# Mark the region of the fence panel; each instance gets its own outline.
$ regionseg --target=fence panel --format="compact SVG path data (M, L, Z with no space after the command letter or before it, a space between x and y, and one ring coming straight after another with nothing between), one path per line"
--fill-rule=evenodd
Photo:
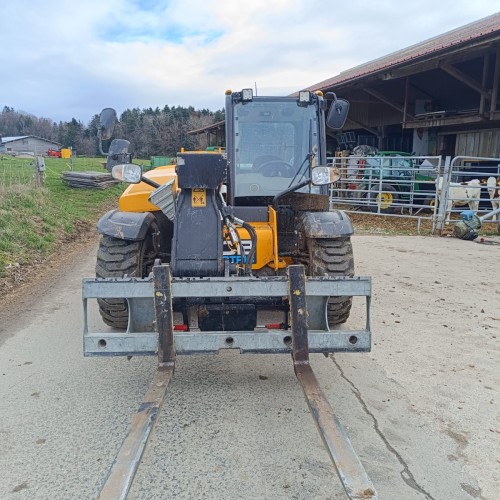
M459 218L459 213L469 207L481 215L494 209L500 186L500 158L462 157L448 158L444 160L439 156L411 156L391 154L384 156L353 156L328 158L328 162L337 166L340 171L340 180L331 186L330 195L331 205L349 212L365 213L417 219L431 221L432 232L441 232L452 217ZM495 223L495 219L484 223Z
M329 162L336 165L340 171L340 180L331 187L331 204L348 212L356 212L423 219L435 220L436 216L437 199L436 180L443 168L442 157L390 155L392 156L353 156L329 158Z
M500 206L500 159L496 158L461 156L456 156L451 163L448 170L443 171L442 178L438 180L438 190L443 192L440 198L441 209L436 224L436 230L440 233L451 220L455 213L455 220L463 210L471 210L480 217ZM485 226L497 224L498 216L483 222Z
M34 186L36 181L36 158L20 158L8 156L0 156L0 192L5 192L8 190L19 189L20 186Z

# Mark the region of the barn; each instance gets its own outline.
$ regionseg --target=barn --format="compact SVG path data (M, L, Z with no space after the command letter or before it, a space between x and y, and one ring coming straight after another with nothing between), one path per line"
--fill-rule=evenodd
M49 148L54 149L59 149L62 145L56 142L32 135L23 136L2 137L0 141L0 152L8 154L18 154L25 153L41 155L46 154Z
M349 117L341 135L330 132L330 154L337 149L349 149L365 143L383 150L402 151L419 155L466 156L500 158L500 110L499 103L500 67L500 12L492 15L377 59L347 70L338 75L307 87L311 91L333 92L350 102ZM224 144L224 121L190 132L194 135L205 135L208 144L218 146Z
M368 144L384 150L395 150L424 155L500 157L500 115L499 102L500 60L500 12L348 70L308 87L312 91L333 92L350 102L349 117L342 134L332 135L332 148L348 149L361 144Z

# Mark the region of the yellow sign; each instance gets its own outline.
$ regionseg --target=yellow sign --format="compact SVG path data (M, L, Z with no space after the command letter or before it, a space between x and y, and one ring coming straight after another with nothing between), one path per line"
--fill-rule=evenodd
M206 207L206 189L202 189L196 188L198 189L192 189L192 207Z

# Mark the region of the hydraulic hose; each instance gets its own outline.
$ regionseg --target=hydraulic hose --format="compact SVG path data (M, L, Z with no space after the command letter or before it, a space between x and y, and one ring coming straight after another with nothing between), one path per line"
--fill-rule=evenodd
M247 274L250 275L252 274L252 265L256 250L257 240L257 235L255 229L249 224L241 220L242 227L247 230L251 238L252 245L250 250L246 256L245 269Z
M257 234L253 226L242 220L231 215L226 211L227 205L221 193L219 192L220 197L218 199L218 203L220 203L219 209L224 220L229 229L231 222L241 226L246 229L250 236L252 245L250 250L247 255L238 233L236 231L242 260L245 264L245 270L246 274L251 275L252 273L252 265L254 257L255 257L257 241Z

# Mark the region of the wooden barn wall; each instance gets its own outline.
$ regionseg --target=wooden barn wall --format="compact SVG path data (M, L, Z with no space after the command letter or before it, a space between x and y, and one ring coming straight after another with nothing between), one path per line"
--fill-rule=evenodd
M500 158L500 129L494 129L492 130L486 130L472 131L457 133L455 153L458 156L467 156L490 157Z

